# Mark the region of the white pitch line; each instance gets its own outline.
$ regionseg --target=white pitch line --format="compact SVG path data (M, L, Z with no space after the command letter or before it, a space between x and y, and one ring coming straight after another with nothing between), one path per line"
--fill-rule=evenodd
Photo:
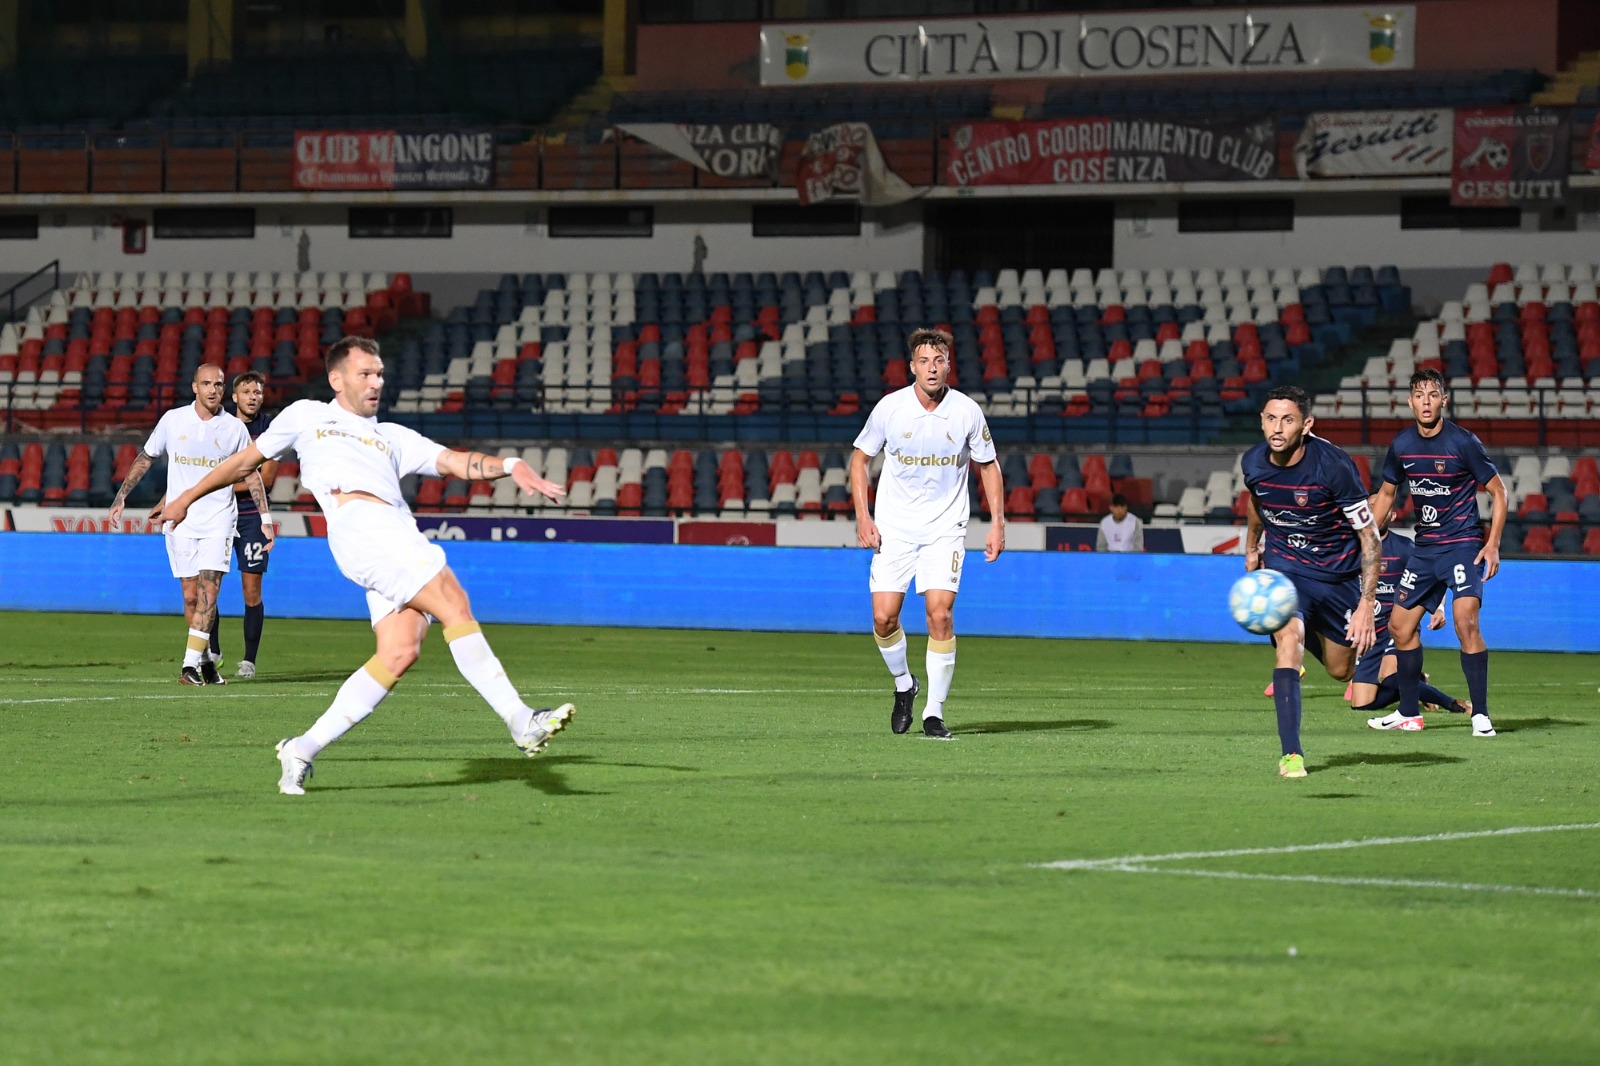
M1338 877L1315 875L1287 875L1130 865L1097 868L1116 872L1177 875L1236 880L1251 880L1307 883L1361 887L1398 887L1587 898L1600 899L1600 891L1552 887L1384 878Z
M1489 830L1456 832L1411 836L1374 838L1285 846L1168 853L1163 855L1136 855L1099 859L1069 860L1032 864L1036 867L1067 870L1088 869L1114 869L1168 861L1343 850L1367 847L1436 842L1537 833L1600 829L1600 822L1541 826L1520 826Z

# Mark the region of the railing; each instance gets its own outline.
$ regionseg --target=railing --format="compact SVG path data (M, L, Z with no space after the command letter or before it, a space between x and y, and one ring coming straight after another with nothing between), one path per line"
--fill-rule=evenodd
M1585 448L1600 447L1600 411L1591 410L1591 400L1600 399L1600 376L1585 391L1546 385L1531 385L1525 389L1496 388L1486 398L1474 390L1453 389L1448 417L1473 431L1487 446ZM1361 400L1336 400L1334 411L1324 406L1316 416L1316 432L1338 444L1386 445L1413 418L1408 411L1392 409L1389 402L1398 392L1393 387L1347 387L1338 390L1342 394L1359 393Z
M49 287L41 288L38 294L21 299L20 302L23 313L33 303L60 288L60 260L53 260L16 283L0 295L0 302L4 303L4 322L16 322L18 317L19 294L31 283L42 278L46 274L50 275Z

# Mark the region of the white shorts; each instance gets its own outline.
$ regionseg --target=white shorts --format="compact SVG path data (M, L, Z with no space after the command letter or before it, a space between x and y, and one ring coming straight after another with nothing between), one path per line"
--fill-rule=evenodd
M405 607L415 595L447 565L443 549L420 533L412 516L399 508L357 498L337 508L328 517L328 543L336 563L345 576L366 590L372 624Z
M232 552L233 535L199 538L181 536L168 533L165 538L169 563L173 576L181 579L197 577L200 572L206 570L226 573L230 571Z
M874 553L870 570L869 587L871 592L906 592L914 575L918 592L925 595L929 590L946 590L958 593L965 552L965 535L958 534L921 544L885 539Z

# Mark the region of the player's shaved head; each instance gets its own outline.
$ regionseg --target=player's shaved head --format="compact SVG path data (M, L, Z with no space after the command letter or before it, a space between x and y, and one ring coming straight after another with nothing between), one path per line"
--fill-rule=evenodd
M374 356L381 356L379 344L374 340L356 336L346 336L330 347L325 357L326 369L330 372L337 370L348 358L352 351L361 351Z
M197 368L194 374L191 387L199 407L210 415L216 415L222 408L225 375L222 369L214 364L202 363Z
M202 363L196 368L192 381L198 385L206 379L214 376L216 382L220 384L225 379L225 375L220 367L209 363Z

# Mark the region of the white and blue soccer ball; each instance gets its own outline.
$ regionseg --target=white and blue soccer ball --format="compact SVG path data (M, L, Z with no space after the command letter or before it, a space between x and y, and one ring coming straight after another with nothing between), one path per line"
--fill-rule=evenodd
M1229 594L1229 607L1234 620L1245 629L1256 634L1274 633L1288 623L1298 609L1298 597L1293 581L1280 572L1268 569L1262 569L1244 574L1233 584Z

